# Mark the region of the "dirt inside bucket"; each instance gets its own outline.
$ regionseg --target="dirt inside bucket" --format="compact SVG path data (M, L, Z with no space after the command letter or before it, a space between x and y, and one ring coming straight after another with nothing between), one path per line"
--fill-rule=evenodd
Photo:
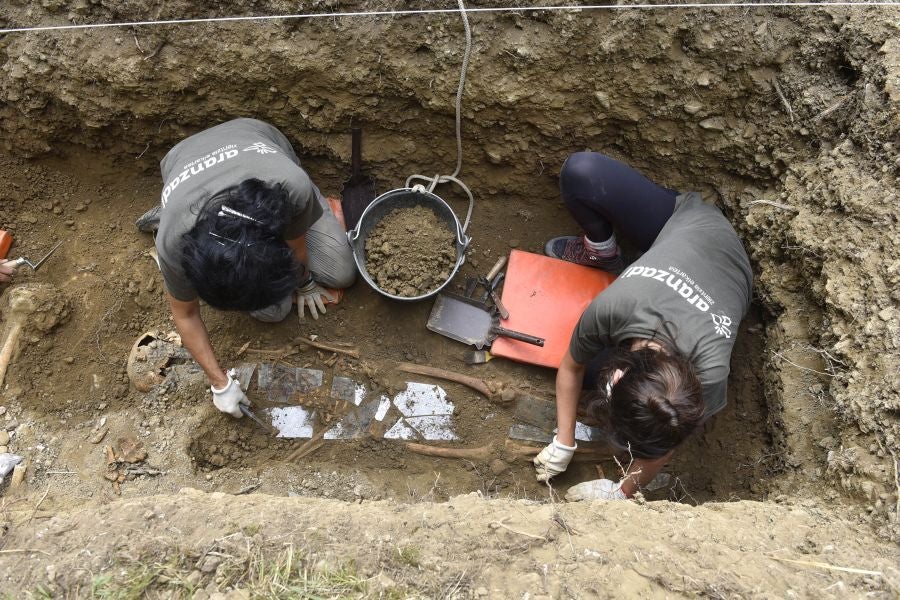
M366 242L366 270L381 290L393 295L405 297L421 296L436 289L449 278L456 260L455 236L445 223L440 220L432 210L421 206L394 209L373 228Z

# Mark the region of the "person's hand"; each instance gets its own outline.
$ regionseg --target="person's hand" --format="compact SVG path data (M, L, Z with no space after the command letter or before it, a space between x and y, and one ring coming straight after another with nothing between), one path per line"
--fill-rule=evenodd
M536 471L536 477L538 481L544 482L557 475L565 471L575 452L577 445L570 447L559 442L555 435L553 441L540 452L533 460Z
M325 315L325 302L334 302L335 300L331 293L326 290L313 280L297 289L297 297L298 315L301 321L305 319L305 308L309 308L309 312L313 319L318 319L320 313Z
M241 418L243 414L240 409L240 404L249 405L250 401L246 396L241 388L239 381L233 378L235 371L233 369L226 372L227 380L227 384L223 387L218 389L213 386L210 388L213 395L213 402L217 409L234 417Z
M16 273L16 269L15 260L0 260L0 282L7 282L11 281L12 277Z
M606 479L600 479L580 483L570 488L565 495L566 501L599 500L623 500L627 499L626 495L621 489L621 482L616 482Z

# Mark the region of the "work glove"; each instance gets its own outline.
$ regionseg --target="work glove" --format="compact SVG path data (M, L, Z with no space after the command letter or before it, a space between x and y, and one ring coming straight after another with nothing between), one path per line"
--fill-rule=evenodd
M577 445L570 447L559 442L556 436L554 436L552 443L546 446L533 460L536 471L536 477L538 481L544 482L557 475L565 471L575 452Z
M211 386L211 391L213 395L213 402L217 409L234 417L241 418L243 414L240 409L240 404L247 405L251 403L241 388L239 381L233 378L236 370L232 369L226 372L228 382L221 390Z
M566 501L597 500L623 500L627 499L625 494L621 489L621 482L616 482L606 479L600 479L580 483L570 488L565 495Z
M311 279L310 281L297 289L297 297L298 315L301 321L305 319L305 308L308 308L312 318L317 320L319 317L319 313L326 314L325 301L330 302L335 302L335 299L330 292Z

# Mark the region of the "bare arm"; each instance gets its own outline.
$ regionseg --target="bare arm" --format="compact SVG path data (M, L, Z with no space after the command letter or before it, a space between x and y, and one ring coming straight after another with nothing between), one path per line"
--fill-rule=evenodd
M635 459L631 464L622 480L621 490L629 498L641 487L649 484L671 458L673 454L673 450L661 457L654 459Z
M218 388L222 388L228 383L228 379L220 367L210 342L207 330L200 314L199 299L188 302L177 300L167 292L166 295L175 324L176 328L182 339L183 344L205 372L212 386Z
M556 385L557 425L558 425L557 438L559 442L568 446L575 446L575 427L577 407L582 389L585 366L576 362L567 350L557 373Z

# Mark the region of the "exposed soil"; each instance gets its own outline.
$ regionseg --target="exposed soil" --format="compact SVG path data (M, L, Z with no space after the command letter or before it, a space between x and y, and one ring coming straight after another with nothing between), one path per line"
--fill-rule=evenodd
M187 488L175 494L118 500L103 506L83 508L66 515L35 520L14 530L8 547L32 549L14 556L18 582L43 583L52 596L89 594L85 573L102 573L116 564L115 581L123 581L132 569L160 570L156 590L180 590L185 598L212 598L229 572L258 558L297 550L299 567L315 572L348 564L367 581L366 592L341 597L402 598L771 598L894 598L890 582L876 573L896 577L896 550L868 546L866 527L832 509L801 504L713 503L700 508L674 503L565 504L517 500L486 500L475 492L436 505L428 495L414 503L359 501L351 504L313 498L209 494ZM864 556L865 573L849 573L817 567L857 565ZM26 518L32 507L19 502L10 508ZM227 598L246 597L233 591Z
M432 210L422 206L393 209L372 229L366 241L366 270L381 290L396 296L413 297L424 295L438 288L449 279L457 258L455 234Z
M54 285L65 302L54 330L23 334L0 393L0 425L28 466L25 485L0 498L2 590L86 590L95 575L156 556L174 557L188 571L237 532L261 550L292 540L326 565L353 559L367 577L383 572L394 581L377 589L437 596L533 597L602 596L611 588L632 595L887 597L896 590L900 437L900 227L897 214L900 124L900 38L893 8L768 8L744 11L568 11L470 15L475 43L463 106L464 165L461 176L477 195L467 260L451 286L482 272L512 247L540 253L546 238L576 231L558 196L557 174L568 153L588 147L622 158L668 188L700 190L726 213L745 242L755 269L755 302L737 337L725 411L674 455L668 487L645 494L650 504L562 505L558 500L569 485L598 477L594 464L578 463L548 489L534 481L532 466L498 451L482 461L436 459L409 453L401 442L376 438L328 442L297 464L284 460L302 441L273 438L245 418L236 422L213 409L203 378L137 390L129 384L125 361L142 333L173 331L149 237L135 232L132 221L159 200L158 160L179 139L232 116L257 116L284 130L313 179L326 194L336 194L349 169L351 119L365 128L367 169L386 191L412 173L438 173L454 162L453 103L463 44L457 15L216 24L13 34L0 36L0 146L0 225L17 239L12 256L40 257L59 239L65 243L37 273L20 270L15 285ZM424 330L431 303L393 302L359 282L318 321L263 324L243 315L202 309L214 347L224 366L247 360L238 349L281 349L299 335L358 346L361 360L309 349L281 358L284 363L351 378L372 390L397 391L416 378L395 371L397 361L415 361L521 386L551 400L554 372L497 359L479 368L462 365L463 346ZM243 3L69 3L9 1L0 6L0 22L19 25L243 14ZM458 447L478 447L504 440L515 410L459 386L441 383L454 403ZM340 8L408 8L410 2L343 3ZM256 3L255 13L296 12L275 1ZM455 207L465 200L449 188L436 190ZM879 574L854 574L827 567L854 567ZM205 589L216 577L197 566ZM600 466L609 475L620 468L611 459ZM14 288L1 289L4 307Z

